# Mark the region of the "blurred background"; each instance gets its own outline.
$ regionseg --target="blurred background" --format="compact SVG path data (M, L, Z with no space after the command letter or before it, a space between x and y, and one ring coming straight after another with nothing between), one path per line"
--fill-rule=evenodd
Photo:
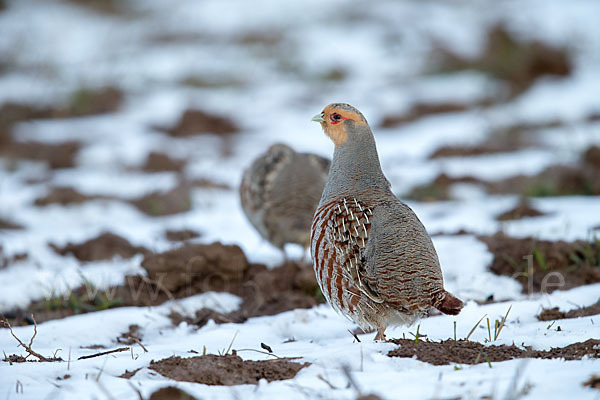
M25 259L34 268L66 271L65 260L49 248L111 232L152 250L161 252L174 246L165 229L202 242L217 240L240 245L252 261L275 265L281 261L281 254L258 236L241 213L237 190L244 169L273 143L281 142L330 158L334 147L310 118L332 102L347 102L362 110L374 130L384 170L396 194L414 207L431 233L493 233L501 228L514 234L573 239L588 235L600 222L592 212L596 200L579 197L600 195L600 74L599 2L593 0L563 1L309 1L284 3L270 0L247 1L0 0L0 230L4 266ZM556 196L578 196L571 202L536 207L520 197L541 199ZM541 226L502 221L553 213ZM140 268L134 261L128 268Z
M574 317L597 314L600 253L600 0L379 0L375 1L185 0L0 0L0 317L6 317L25 343L31 335L32 313L41 327L34 346L41 354L73 358L104 348L145 343L150 347L78 364L65 376L64 363L9 364L26 360L5 328L0 343L13 374L0 374L1 386L37 398L58 392L78 399L96 395L100 374L113 399L136 395L123 376L138 373L135 384L146 394L162 382L144 368L153 360L178 355L228 353L227 347L268 350L313 363L296 381L241 387L249 396L188 383L201 397L216 395L300 398L330 397L335 384L349 398L357 398L339 364L351 364L359 386L396 399L399 386L410 398L491 398L507 389L505 398L517 398L533 390L535 398L582 396L594 361L532 361L526 381L517 360L478 366L428 366L413 359L394 360L381 351L392 346L363 335L361 346L348 346L362 334L324 303L306 252L300 245L286 245L289 262L252 227L242 211L238 189L244 169L276 142L330 159L334 146L311 118L331 102L349 103L363 112L374 132L382 165L396 195L412 207L431 234L442 265L445 287L468 304L456 321L440 316L422 319L422 326L390 329L387 336L409 338L412 331L434 341L465 337L479 342L492 341L490 326L508 321L498 342L546 350L599 336L592 320ZM260 350L243 357L271 357ZM563 280L547 286L549 275ZM587 349L597 355L596 344Z

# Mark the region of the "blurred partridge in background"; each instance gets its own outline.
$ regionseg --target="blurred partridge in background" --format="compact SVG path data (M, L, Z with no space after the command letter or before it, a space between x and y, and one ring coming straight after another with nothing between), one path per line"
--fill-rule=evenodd
M363 329L374 328L378 330L377 339L385 339L384 332L387 326L411 324L434 307L446 314L457 315L463 307L463 302L444 289L442 273L437 255L430 237L415 213L392 193L390 184L382 172L372 131L363 115L355 108L346 104L331 104L312 120L320 123L326 134L335 144L334 156L325 188L313 220L311 234L311 253L318 282L324 295L332 307L356 322Z
M240 187L240 197L243 210L248 219L261 236L283 251L285 243L294 243L308 247L312 217L319 202L327 177L330 161L324 158L314 154L296 152L289 146L282 144L274 144L266 152L255 160L244 173Z

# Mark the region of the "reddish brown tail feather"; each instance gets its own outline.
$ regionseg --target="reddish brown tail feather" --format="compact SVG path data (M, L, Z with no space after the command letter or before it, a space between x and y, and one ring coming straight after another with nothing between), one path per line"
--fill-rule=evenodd
M436 308L440 311L445 314L452 315L458 315L463 307L464 306L463 302L452 294L446 291L444 294L444 297L440 303Z

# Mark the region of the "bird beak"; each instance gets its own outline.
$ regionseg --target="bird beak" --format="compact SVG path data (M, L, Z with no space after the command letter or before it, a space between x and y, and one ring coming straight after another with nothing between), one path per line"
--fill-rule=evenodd
M321 123L325 122L324 115L324 113L319 113L321 114L315 115L312 119L312 121Z

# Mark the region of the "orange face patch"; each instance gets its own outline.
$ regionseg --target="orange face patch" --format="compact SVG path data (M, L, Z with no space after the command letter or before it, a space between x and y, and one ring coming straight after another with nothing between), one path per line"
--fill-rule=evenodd
M362 116L349 110L332 105L328 105L323 112L323 117L326 121L321 123L323 129L327 136L329 136L336 146L340 145L346 142L348 135L345 124L342 123L347 120L351 120L360 125L366 125L366 122Z

